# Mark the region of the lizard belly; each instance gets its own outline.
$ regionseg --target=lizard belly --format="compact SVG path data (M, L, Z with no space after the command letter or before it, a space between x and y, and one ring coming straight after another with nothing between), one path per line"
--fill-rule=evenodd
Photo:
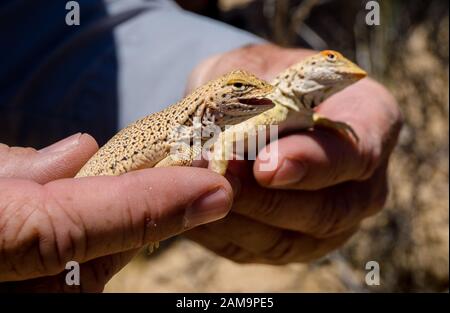
M97 152L83 167L75 177L96 176L115 176L123 174L127 172L145 168L150 168L166 157L170 152L169 145L164 141L165 137L157 138L153 138L150 140L145 140L145 133L140 128L134 127L124 129L117 134L101 148Z
M75 177L98 176L116 176L132 171L147 168L152 168L169 154L169 149L163 149L156 151L134 150L130 150L128 154L125 155L121 154L114 154L112 158L111 155L104 151L99 150L82 168Z

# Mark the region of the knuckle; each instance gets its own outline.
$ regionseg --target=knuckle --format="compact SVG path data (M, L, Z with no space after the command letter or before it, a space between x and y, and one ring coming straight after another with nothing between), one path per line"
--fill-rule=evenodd
M253 213L263 218L271 219L277 212L277 208L281 208L284 201L284 192L280 190L276 192L268 192L263 195L261 201L254 202L258 205L254 208L255 212Z
M66 263L73 255L74 247L74 242L68 229L72 229L71 225L67 225L66 220L61 224L64 212L63 208L49 198L45 193L40 190L24 200L19 200L7 207L6 210L10 211L13 210L14 214L6 213L9 216L0 216L0 229L3 239L0 245L0 254L5 261L10 263L5 265L9 269L10 275L21 278L26 278L47 275L53 275L61 272L64 268ZM0 212L5 213L5 207Z
M10 269L19 277L25 277L43 274L50 272L53 267L49 264L47 255L51 246L49 244L52 240L52 234L51 225L49 225L47 216L39 203L18 203L13 206L17 213L13 218L8 220L3 224L2 231L4 238L2 241L1 253L5 260L10 262Z
M58 240L54 223L46 207L36 211L36 217L32 223L35 223L34 228L37 229L36 237L36 252L41 263L42 274L50 275L60 273L64 268L65 264L64 260L66 259L62 253L62 251L58 245ZM31 225L27 225L29 228Z
M215 252L219 255L229 259L235 262L240 264L244 264L252 262L253 256L252 258L251 254L240 247L230 242L227 242L220 246L215 248Z
M87 245L86 247L87 239L84 224L82 219L76 214L76 210L71 210L66 206L61 204L56 197L47 192L44 198L44 203L40 210L43 217L46 221L46 227L41 229L40 235L42 239L48 241L48 248L41 251L42 258L47 261L48 265L47 267L50 272L59 273L64 269L67 262L77 258L82 258L86 253Z
M311 225L309 233L318 238L328 238L357 225L361 220L377 213L383 208L389 193L388 186L384 177L381 181L378 177L372 177L371 179L363 182L348 182L328 188L318 205L317 209L313 211L311 219Z
M359 165L360 172L358 176L358 180L366 180L373 176L374 172L378 168L380 160L381 154L381 149L380 145L372 145L369 147L362 147L359 154L360 166Z
M278 237L268 248L263 251L261 251L260 255L267 263L281 265L287 264L292 262L296 259L299 252L296 248L294 242L295 242L294 237L290 231L282 231Z
M328 190L328 194L323 199L321 204L316 212L314 220L316 225L313 225L311 233L318 238L326 238L332 236L355 221L355 215L357 210L355 210L356 203L358 203L358 207L364 206L362 202L357 202L353 193L344 191L341 185Z
M304 234L290 231L283 231L282 235L280 235L279 240L272 245L269 249L260 254L260 262L273 265L284 265L296 262L301 263L309 262L317 259L327 254L332 248L326 247L322 244L323 240L319 240Z

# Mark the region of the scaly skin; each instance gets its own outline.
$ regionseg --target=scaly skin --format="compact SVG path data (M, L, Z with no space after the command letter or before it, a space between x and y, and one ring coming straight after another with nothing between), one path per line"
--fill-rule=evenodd
M110 175L119 175L127 172L144 168L174 166L179 165L190 166L200 152L197 145L195 149L191 144L194 138L194 121L198 120L201 128L214 124L223 130L226 125L234 125L274 107L274 103L266 97L273 91L273 86L261 80L247 72L238 70L227 74L200 87L181 101L161 111L147 116L131 124L119 132L98 151L84 166L75 177ZM171 151L182 139L188 145L181 145L181 158L172 156ZM212 136L203 134L200 139L202 145Z
M298 130L312 128L316 126L321 126L342 132L358 140L357 135L350 126L344 123L330 120L314 113L313 109L330 96L336 93L367 76L367 73L336 51L326 50L305 59L290 67L278 75L272 83L275 87L274 91L268 96L275 104L274 108L248 120L232 127L221 133L218 141L214 147L214 151L209 166L213 171L224 175L227 169L229 156L236 138L247 140L251 133L255 133L259 125L279 125L281 132L294 129Z

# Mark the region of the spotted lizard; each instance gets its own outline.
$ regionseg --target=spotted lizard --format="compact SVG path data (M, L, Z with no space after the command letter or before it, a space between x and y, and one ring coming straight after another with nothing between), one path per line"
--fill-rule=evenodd
M290 67L278 75L271 84L275 86L274 90L268 97L275 103L275 107L261 114L229 128L221 133L210 158L209 168L218 173L224 175L227 169L233 146L238 137L241 140L247 140L250 134L256 134L258 126L278 125L284 129L294 129L298 130L311 128L318 126L334 129L358 140L357 135L348 124L328 119L315 113L313 109L326 99L368 75L366 72L338 52L330 50L326 50L309 57Z
M120 131L102 147L98 151L83 167L75 177L110 175L119 175L131 171L145 168L175 166L190 166L194 160L198 157L203 145L214 133L204 130L209 126L217 126L221 132L226 125L235 125L274 107L273 102L266 97L273 90L273 86L251 74L237 69L200 87L180 101L159 112L151 114L133 123ZM194 134L199 134L200 145L193 146ZM200 127L199 133L195 131L195 120Z

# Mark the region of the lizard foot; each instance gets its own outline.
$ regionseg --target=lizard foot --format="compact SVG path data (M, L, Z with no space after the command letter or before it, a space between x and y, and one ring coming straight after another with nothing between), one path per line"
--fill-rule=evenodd
M209 164L209 169L219 174L220 175L224 176L227 170L228 164L228 160L224 160L212 159Z
M148 255L151 255L155 250L159 248L159 242L153 242L155 243L150 243L147 247L147 251Z
M314 126L317 126L332 129L338 132L351 139L353 138L356 142L359 142L359 137L350 125L344 122L335 121L319 115L319 114L314 113L316 114L313 114L313 118Z

